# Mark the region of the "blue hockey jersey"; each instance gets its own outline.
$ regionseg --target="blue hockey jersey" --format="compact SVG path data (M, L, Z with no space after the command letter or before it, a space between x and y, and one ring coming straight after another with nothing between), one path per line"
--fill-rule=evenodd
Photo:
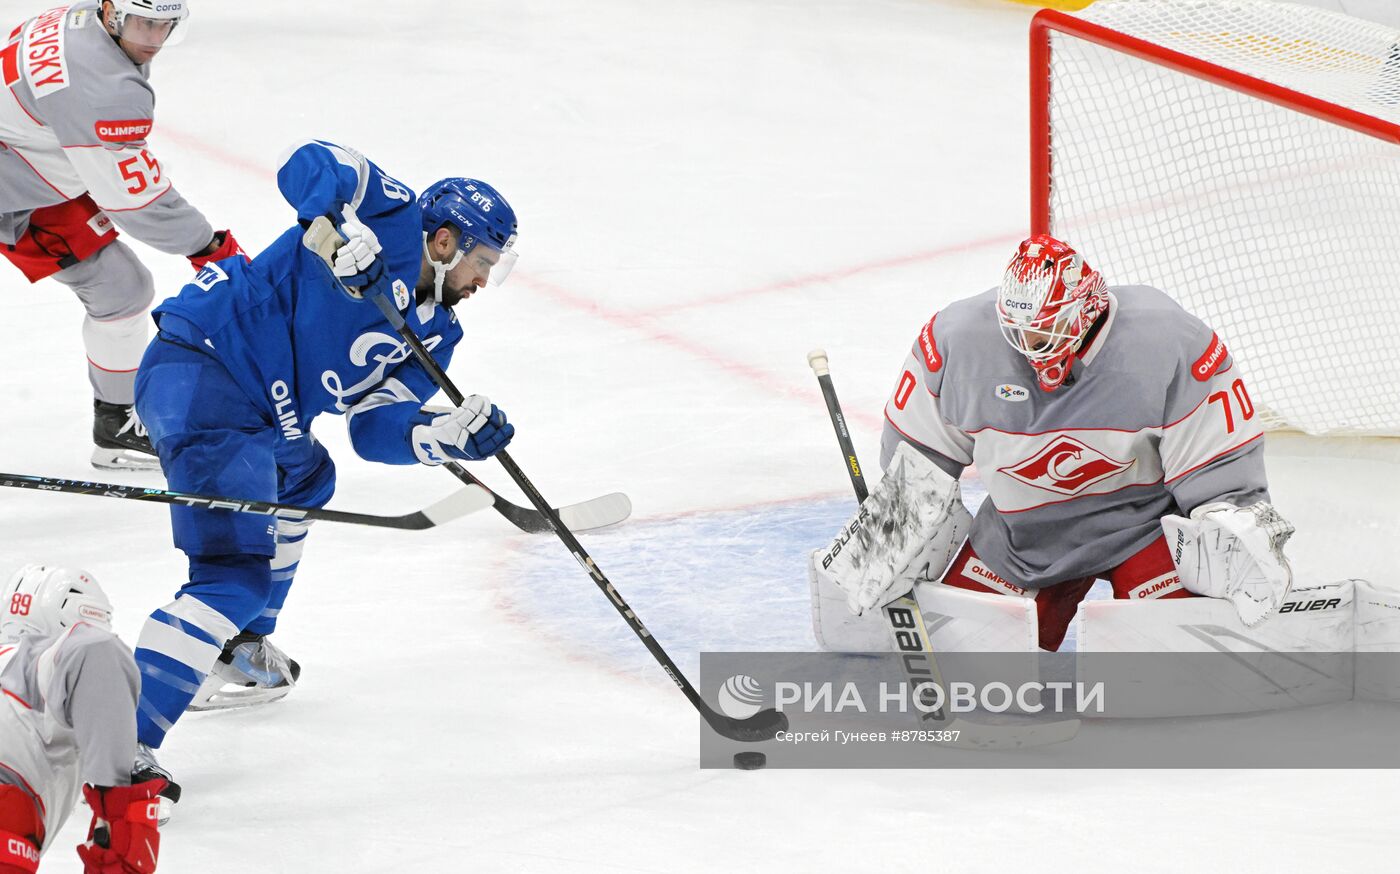
M286 441L304 439L314 418L322 413L346 414L355 451L366 459L391 463L416 463L408 435L423 403L437 388L373 302L352 300L342 291L326 263L302 245L301 225L289 229L250 262L235 257L208 265L176 295L152 312L161 331L218 359ZM278 187L304 223L326 214L339 221L342 206L349 203L378 237L396 305L441 366L445 368L463 332L452 311L431 300L417 306L413 290L420 271L422 247L421 219L414 192L353 150L313 140L294 149L278 171Z

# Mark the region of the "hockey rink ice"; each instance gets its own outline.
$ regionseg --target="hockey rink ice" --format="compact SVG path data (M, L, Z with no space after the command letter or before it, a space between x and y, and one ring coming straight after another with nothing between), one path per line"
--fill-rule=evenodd
M282 148L312 136L352 146L417 190L445 175L476 176L496 186L520 214L520 263L503 289L489 288L457 308L467 332L449 371L462 390L489 395L519 428L510 453L555 505L621 490L633 499L633 519L581 541L693 682L701 651L812 648L804 555L832 536L855 506L806 352L824 346L864 466L875 474L882 406L915 333L942 304L992 286L1027 225L1026 7L986 0L582 0L218 3L195 4L188 38L152 65L159 107L151 146L185 197L256 252L294 221L272 178ZM425 533L317 524L274 640L303 665L303 683L277 705L183 718L160 753L185 793L164 833L160 869L167 874L413 872L1201 872L1383 871L1395 866L1400 777L1395 771L700 771L697 717L559 541L521 534L489 510ZM32 287L3 269L0 470L161 486L157 475L98 474L87 465L91 412L76 299L56 282ZM0 570L35 561L76 565L95 573L117 605L117 629L130 645L149 611L168 602L186 573L163 506L10 490L0 496ZM1400 463L1281 439L1270 468L1275 504L1299 529L1289 548L1300 578L1400 580ZM322 416L314 430L340 464L334 509L403 514L450 493L456 482L444 471L368 464L352 453L341 420ZM76 872L89 815L79 807L43 861L43 873ZM135 245L168 295L189 277L188 263ZM471 468L516 503L526 503L494 461ZM0 0L0 23L35 14L37 2Z

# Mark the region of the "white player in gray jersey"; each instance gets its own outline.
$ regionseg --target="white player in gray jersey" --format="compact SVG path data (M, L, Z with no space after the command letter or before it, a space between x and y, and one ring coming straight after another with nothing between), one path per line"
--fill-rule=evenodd
M157 795L167 788L167 781L148 769L132 774L138 751L135 712L140 678L131 651L110 631L111 605L98 583L88 573L55 566L29 565L14 573L0 595L0 874L31 874L73 809L80 787L94 815L87 840L77 848L87 874L146 874L155 870L159 846Z
M882 464L887 470L864 513L919 529L907 545L868 564L865 547L816 554L813 582L841 589L852 613L862 615L907 593L917 580L1019 599L1018 617L1029 611L1042 649L1057 650L1079 603L1097 578L1109 581L1116 598L1141 600L1206 595L1230 599L1245 625L1255 626L1280 605L1292 581L1281 547L1293 529L1269 505L1260 422L1242 376L1219 336L1160 291L1146 286L1109 286L1071 247L1044 234L1022 242L999 287L948 306L924 327L910 352L885 412ZM989 496L969 525L955 479L974 464Z
M162 252L189 257L195 267L242 252L229 232L215 232L201 213L180 196L145 142L153 126L154 93L148 79L150 60L166 45L184 34L180 26L188 12L186 0L90 0L55 7L14 27L0 46L0 177L0 251L33 283L50 276L73 289L86 309L83 336L95 401L93 465L102 468L157 468L150 445L133 411L135 372L147 344L154 280L132 251L117 239L117 227Z

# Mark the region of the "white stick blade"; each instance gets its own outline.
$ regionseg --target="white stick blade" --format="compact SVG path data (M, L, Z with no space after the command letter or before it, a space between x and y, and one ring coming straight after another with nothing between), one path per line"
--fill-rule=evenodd
M473 485L459 490L424 510L423 514L437 526L457 518L491 507L494 502L494 496L487 490L479 486Z
M579 503L559 508L560 519L569 530L575 532L592 530L620 523L630 516L632 509L630 499L624 493L613 493Z

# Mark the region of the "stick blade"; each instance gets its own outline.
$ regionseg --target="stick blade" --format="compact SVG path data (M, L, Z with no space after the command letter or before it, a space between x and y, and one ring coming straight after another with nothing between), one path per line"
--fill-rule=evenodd
M716 732L725 737L736 741L753 743L771 740L779 733L787 730L789 723L786 715L775 709L768 709L741 720L722 716L716 713L705 714L709 724Z
M466 515L491 507L494 503L495 496L489 491L479 485L472 485L458 490L447 497L424 509L422 513L434 526L443 524Z
M578 503L559 508L560 519L572 532L589 531L620 523L628 518L632 511L632 504L626 494L616 492Z

